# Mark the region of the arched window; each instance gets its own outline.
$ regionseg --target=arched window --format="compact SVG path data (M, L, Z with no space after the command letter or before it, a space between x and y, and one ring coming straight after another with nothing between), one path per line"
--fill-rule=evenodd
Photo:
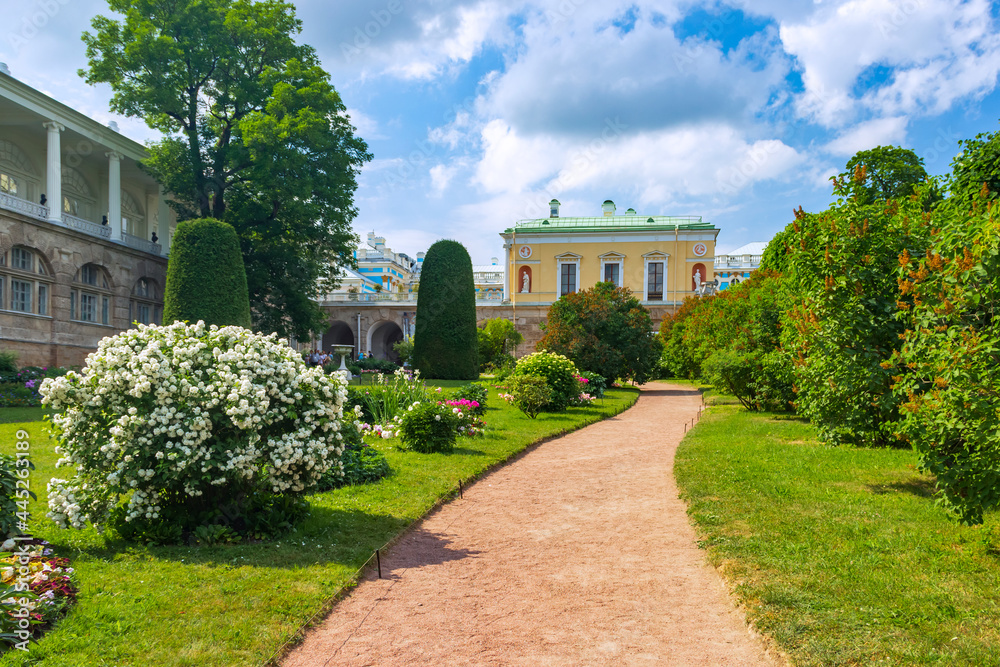
M143 210L135 198L131 196L127 191L121 190L121 199L122 231L130 235L144 237L145 235L140 229L140 224L144 218Z
M156 282L149 278L145 277L139 279L133 287L130 302L129 322L143 324L160 324L162 320L162 295Z
M89 185L80 172L70 167L62 166L62 211L72 216L93 222L96 201Z
M34 200L36 186L36 172L31 162L25 153L14 143L7 141L0 141L0 193L28 200Z
M106 271L103 267L91 263L83 265L76 273L70 297L70 319L75 321L106 325L111 325L112 296Z
M0 255L0 309L22 313L48 316L50 312L51 274L41 253L25 246L13 246L10 250Z

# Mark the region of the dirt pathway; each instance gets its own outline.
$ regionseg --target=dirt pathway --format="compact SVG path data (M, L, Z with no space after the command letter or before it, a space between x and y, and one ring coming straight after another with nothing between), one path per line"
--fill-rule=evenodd
M735 610L716 571L706 564L677 492L672 472L674 450L701 402L698 392L679 386L648 384L635 406L621 415L551 441L483 479L414 528L382 558L383 579L367 578L285 659L284 667L351 665L780 665L748 631L741 612Z

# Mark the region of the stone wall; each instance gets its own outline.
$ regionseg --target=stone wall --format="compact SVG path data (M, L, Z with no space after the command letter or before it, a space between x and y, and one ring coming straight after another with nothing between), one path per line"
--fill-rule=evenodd
M153 283L156 296L155 303L162 307L162 291L165 284L167 259L88 235L81 232L5 210L0 210L0 253L8 252L13 246L24 246L39 254L47 264L46 268L50 279L49 315L44 316L0 310L0 348L18 352L18 365L59 366L82 365L89 353L95 351L100 340L130 327L129 308L133 289L140 278L147 278ZM107 272L111 301L111 310L108 325L70 320L70 293L77 270L89 263L99 265Z

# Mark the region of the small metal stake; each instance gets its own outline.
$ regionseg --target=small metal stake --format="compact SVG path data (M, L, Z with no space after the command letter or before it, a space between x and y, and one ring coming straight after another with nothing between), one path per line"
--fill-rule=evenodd
M460 498L464 498L463 487L462 481L460 478L459 483Z
M381 579L382 577L382 573L380 559L380 555L379 550L376 550L375 554L376 556L378 572L378 578Z

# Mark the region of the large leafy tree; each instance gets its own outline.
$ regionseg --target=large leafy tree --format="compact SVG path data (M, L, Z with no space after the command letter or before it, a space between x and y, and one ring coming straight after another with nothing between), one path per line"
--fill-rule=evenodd
M651 378L662 349L659 339L652 334L653 326L649 313L628 289L615 287L612 283L600 282L592 288L561 297L550 307L544 335L537 345L537 349L562 354L574 362L578 369L599 374L610 380L621 378L644 382Z
M291 4L278 0L109 0L109 8L124 18L96 17L84 37L89 67L81 72L89 84L108 83L113 90L112 110L141 119L167 136L151 145L145 167L164 186L180 219L209 217L225 220L236 229L243 252L255 327L304 338L324 320L314 298L335 283L338 266L351 263L356 239L349 226L356 213L353 198L358 170L371 156L364 141L355 136L343 103L311 47L295 43L294 37L302 28Z
M948 186L954 205L961 204L968 208L978 204L985 208L985 202L1000 197L1000 132L978 134L974 139L959 141L962 151L954 160ZM986 191L982 192L984 186Z
M869 204L890 199L898 199L911 195L917 185L926 180L927 176L922 159L912 150L894 146L879 146L872 149L859 151L847 163L845 172L841 174L839 180L846 183L852 182L855 171L863 165L866 175L865 181L854 184L854 196L859 204Z

